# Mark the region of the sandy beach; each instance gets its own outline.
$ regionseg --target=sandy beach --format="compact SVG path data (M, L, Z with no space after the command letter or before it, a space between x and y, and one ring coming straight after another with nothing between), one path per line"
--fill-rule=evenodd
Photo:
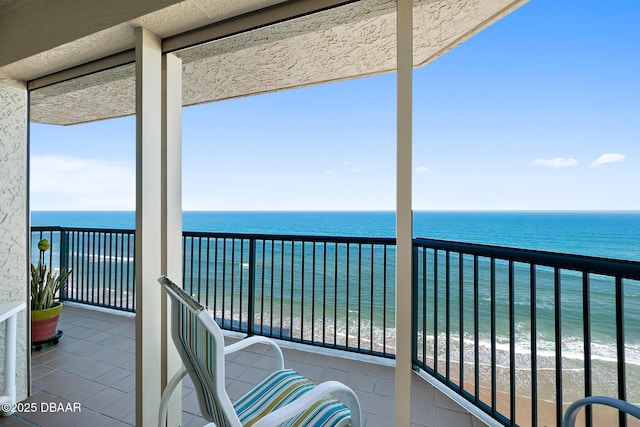
M357 326L351 323L348 340L344 324L338 323L336 331L332 318L323 323L321 319L301 321L298 317L294 317L292 322L290 318L284 318L282 331L274 328L273 333L277 336L281 331L284 337L291 336L311 340L312 336L319 341L326 336L326 342L340 346L348 345L352 347L358 345ZM538 356L537 383L537 426L556 427L556 375L548 355ZM516 423L523 427L532 427L531 375L529 354L517 354L516 365L527 369L516 369ZM563 362L563 413L570 404L584 396L584 370L577 368L578 362L572 359ZM616 383L611 381L611 376L615 377L615 363L601 361L593 365L594 373L593 395L616 396ZM368 323L361 326L360 348L367 350L395 353L395 330L387 327L385 344L386 348L382 346L382 330L374 328L373 340L370 339L371 332ZM510 406L509 389L511 384L509 364L496 366L496 411L510 417ZM480 400L491 406L491 378L490 355L484 347L480 352L479 395ZM593 410L593 426L618 426L618 410L602 406L596 406ZM474 363L465 363L465 390L473 395L475 391ZM453 383L459 384L459 366L457 349L452 348L450 367L450 378ZM272 320L274 325L280 324L279 315L271 319L268 313L257 313L254 321L256 325L263 324L263 331L267 331ZM465 342L465 360L473 362L473 347ZM445 374L445 354L440 354L438 364L438 372ZM640 427L640 420L628 416L628 427ZM585 425L583 409L578 416L576 426ZM425 361L428 366L434 366L433 358L426 357ZM630 396L638 395L635 389L628 392ZM630 374L633 379L638 375L634 369ZM231 313L225 313L228 319ZM237 313L233 319L239 318ZM419 359L423 355L419 351Z
M538 370L537 426L551 427L556 426L555 371L547 370ZM516 392L516 423L522 427L533 427L532 422L531 377L523 369L516 372L518 378ZM496 400L495 405L497 412L509 416L511 411L509 390L510 382L510 374L508 369L499 367L496 371ZM575 382L583 378L582 372L574 371L563 374L563 413L575 401L585 396L567 387L572 387ZM618 410L600 405L596 405L593 409L593 426L618 426ZM491 377L486 375L486 371L480 375L479 396L481 401L491 405L492 400ZM473 364L465 364L465 382L464 389L471 394L475 393ZM450 361L450 381L458 385L459 364L454 361ZM630 416L626 418L628 427L640 427L640 420ZM576 426L585 426L585 409L579 412L576 422ZM439 363L439 372L445 374L445 363ZM593 384L594 391L605 388L598 384ZM427 359L427 364L433 367L433 359ZM615 396L615 392L602 395ZM640 402L630 402L638 405Z

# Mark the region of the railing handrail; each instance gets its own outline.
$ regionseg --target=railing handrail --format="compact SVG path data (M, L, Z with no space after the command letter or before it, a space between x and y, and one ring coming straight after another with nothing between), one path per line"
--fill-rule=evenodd
M622 276L634 280L640 280L640 261L635 261L555 252L495 245L463 242L418 237L413 239L414 244L447 251L462 252L470 255L509 260L543 266L557 267L561 269L578 270L594 274L600 274L614 276ZM209 237L283 241L306 242L324 242L350 244L373 244L396 245L396 239L388 237L336 236L290 234L242 233L197 231L183 230L183 236L194 237ZM89 232L118 233L134 233L135 229L125 229L90 227L32 226L30 231L66 231Z
M44 231L60 231L64 228L66 228L67 227L57 226L31 226L31 232Z
M31 232L37 232L50 231L59 232L63 231L84 232L90 232L113 233L134 233L136 229L125 229L111 228L89 227L76 227L54 226L31 226Z
M298 241L313 242L347 243L354 244L376 244L395 245L396 238L374 237L342 236L307 235L289 234L277 234L245 233L216 232L194 231L183 231L183 236L194 237L206 237L233 238L249 240L264 240L289 241L300 242Z
M553 252L473 243L467 243L435 239L421 238L414 238L414 245L420 245L435 249L456 252L483 257L501 259L542 266L555 267L561 269L584 271L588 273L623 277L634 280L640 280L640 262L636 261Z
M244 233L205 231L193 231L183 230L183 236L194 237L206 237L233 238L249 240L253 239L259 240L293 241L343 243L360 244L376 244L395 245L397 239L389 237L336 236L322 235L286 234L258 233ZM136 229L125 229L90 227L75 227L53 226L31 226L31 232L48 231L70 231L87 232L118 233L133 233Z

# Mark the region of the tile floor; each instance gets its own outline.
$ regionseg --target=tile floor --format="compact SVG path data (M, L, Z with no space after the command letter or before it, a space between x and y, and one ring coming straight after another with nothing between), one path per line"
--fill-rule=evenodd
M129 316L93 310L66 304L58 326L65 332L58 345L44 348L32 353L32 396L23 401L38 409L34 412L22 412L9 417L0 417L0 426L130 426L135 424L135 354L134 319ZM375 359L362 357L340 357L334 352L289 345L283 349L286 367L295 369L316 383L332 379L341 381L355 390L361 403L364 426L394 426L394 368L389 362L375 363ZM473 427L485 425L416 375L413 381L413 397L412 414L413 426L465 426ZM235 354L227 360L227 386L231 399L236 399L267 374L274 363L267 346L257 346L251 350ZM204 426L205 420L201 418L192 384L187 378L183 383L183 427ZM78 404L81 411L60 413L46 413L40 410L42 404Z

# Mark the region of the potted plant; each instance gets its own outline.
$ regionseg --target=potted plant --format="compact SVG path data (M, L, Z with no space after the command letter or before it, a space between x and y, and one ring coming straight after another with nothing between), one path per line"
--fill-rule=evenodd
M62 308L62 304L59 300L59 290L65 286L72 270L53 273L49 268L49 272L45 263L45 253L50 247L48 239L41 239L38 244L38 248L40 252L40 258L37 266L31 264L31 320L32 344L40 343L52 340L57 343L57 325L59 316Z

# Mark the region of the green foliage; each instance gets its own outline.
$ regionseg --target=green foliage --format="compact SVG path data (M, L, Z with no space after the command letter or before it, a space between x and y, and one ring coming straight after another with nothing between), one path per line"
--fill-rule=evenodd
M56 302L56 298L59 298L59 291L66 283L71 273L71 270L65 272L64 270L59 273L61 274L49 272L44 262L44 254L49 248L49 243L46 239L42 239L38 245L40 252L40 259L37 266L31 264L31 310L41 310L51 308Z

